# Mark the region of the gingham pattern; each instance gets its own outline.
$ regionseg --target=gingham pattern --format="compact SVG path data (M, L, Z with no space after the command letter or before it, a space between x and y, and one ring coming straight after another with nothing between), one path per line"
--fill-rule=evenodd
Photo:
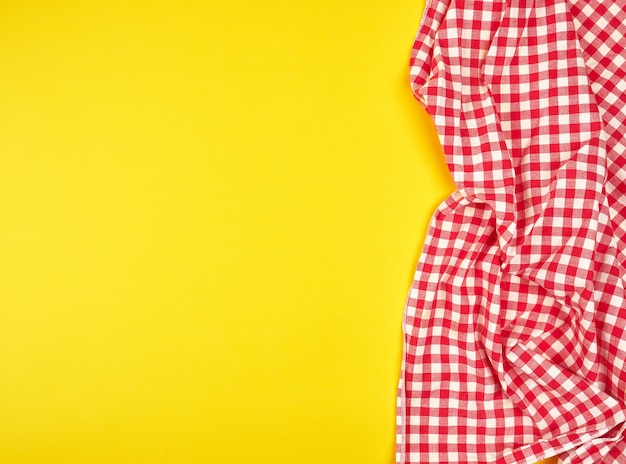
M411 54L410 74L413 91L435 122L457 190L434 211L404 310L404 352L398 393L397 463L530 463L559 454L561 463L626 463L626 51L626 1L557 0L430 0L423 14Z

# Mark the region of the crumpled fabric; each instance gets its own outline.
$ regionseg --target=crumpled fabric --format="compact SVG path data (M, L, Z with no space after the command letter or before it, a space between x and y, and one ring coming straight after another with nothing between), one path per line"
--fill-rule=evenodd
M456 189L433 213L403 313L404 347L397 402L397 463L532 463L557 454L562 464L626 463L626 171L626 1L588 0L428 0L410 55L410 81L413 93L433 119Z

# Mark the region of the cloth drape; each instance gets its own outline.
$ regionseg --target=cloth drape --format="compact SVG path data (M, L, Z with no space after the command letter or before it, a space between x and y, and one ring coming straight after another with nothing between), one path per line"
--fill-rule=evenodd
M563 464L626 463L626 120L626 1L596 0L429 0L423 13L410 57L410 83L415 96L435 122L446 160L457 189L433 213L403 313L404 346L397 405L397 463L532 463L557 454Z

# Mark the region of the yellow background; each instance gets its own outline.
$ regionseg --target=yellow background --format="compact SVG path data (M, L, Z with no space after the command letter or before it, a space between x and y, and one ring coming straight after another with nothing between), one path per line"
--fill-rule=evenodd
M8 464L139 463L390 463L394 462L395 396L400 365L402 311L431 212L453 189L431 122L409 92L407 60L424 1L286 1L57 2L4 0L0 4L0 462Z

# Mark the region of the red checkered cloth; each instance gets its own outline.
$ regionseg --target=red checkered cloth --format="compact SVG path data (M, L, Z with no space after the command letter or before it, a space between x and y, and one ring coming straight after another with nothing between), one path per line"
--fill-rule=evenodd
M398 394L397 463L531 463L558 454L562 463L626 463L626 134L626 0L507 0L428 0L411 54L410 75L413 92L433 119L457 190L439 205L432 217L403 314L404 351Z

